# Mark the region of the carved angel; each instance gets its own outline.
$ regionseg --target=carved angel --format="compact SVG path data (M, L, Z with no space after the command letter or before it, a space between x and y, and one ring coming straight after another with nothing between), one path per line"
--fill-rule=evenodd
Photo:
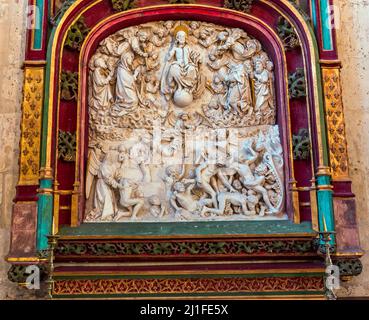
M226 40L224 44L218 47L219 52L224 52L230 50L232 54L233 58L239 61L244 61L252 56L261 49L261 45L258 41L254 39L250 39L244 31L240 29L232 29Z

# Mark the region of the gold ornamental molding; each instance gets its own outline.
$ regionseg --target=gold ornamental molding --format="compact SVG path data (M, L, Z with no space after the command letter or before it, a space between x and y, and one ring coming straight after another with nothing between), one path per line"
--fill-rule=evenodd
M42 112L44 83L44 66L26 66L24 69L24 83L22 109L21 135L20 144L20 176L18 184L21 185L37 185L39 181L40 149Z
M324 96L326 112L327 128L329 147L331 170L332 168L332 175L333 179L348 179L349 175L348 168L348 156L343 107L341 92L340 77L340 72L339 68L328 68L324 67L322 70L322 75L324 91Z
M322 276L296 276L294 277L238 277L224 278L220 277L204 278L163 278L115 279L81 279L55 280L54 285L53 296L64 295L76 296L85 295L89 296L98 295L106 295L119 294L123 295L164 294L170 295L175 294L215 294L224 293L228 294L251 293L260 292L264 293L283 292L318 292L324 290L324 281Z

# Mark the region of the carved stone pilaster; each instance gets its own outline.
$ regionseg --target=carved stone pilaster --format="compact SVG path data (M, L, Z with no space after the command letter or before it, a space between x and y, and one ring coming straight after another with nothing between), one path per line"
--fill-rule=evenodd
M338 68L323 68L322 73L326 114L328 138L329 146L330 160L332 171L333 179L338 178L348 178L349 175L348 170L348 158L346 137L345 128L343 108L341 93L340 76Z
M41 136L42 107L43 101L44 71L44 67L35 66L33 67L26 67L24 73L24 92L22 108L21 136L20 143L20 168L19 185L37 185L39 177L40 142Z

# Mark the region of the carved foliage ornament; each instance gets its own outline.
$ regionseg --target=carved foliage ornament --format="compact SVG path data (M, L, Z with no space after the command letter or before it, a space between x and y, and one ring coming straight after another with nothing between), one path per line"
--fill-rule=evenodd
M133 9L136 5L136 0L111 0L112 6L115 11L125 11L131 9Z
M54 16L49 18L50 23L54 26L57 25L58 21L60 21L60 20L68 9L76 0L64 0L57 10L56 11L54 15Z
M299 98L306 97L306 88L305 73L303 68L296 68L296 71L289 74L288 79L289 94L290 98Z
M188 255L216 255L220 254L231 255L236 255L271 254L276 255L286 253L300 255L316 253L316 246L314 242L309 240L304 241L286 240L279 240L277 241L229 241L215 242L211 241L201 242L190 242L186 241L168 242L123 242L105 243L87 242L60 242L55 253L58 256L108 256L125 255L130 256L149 255L153 256L170 255L175 255L179 256Z
M67 36L65 42L65 46L73 50L80 50L83 42L88 33L89 33L90 29L86 24L82 15L77 21L76 23L72 25L68 31Z
M309 158L310 154L310 142L309 133L307 129L303 128L301 129L300 129L297 135L293 135L293 151L294 159L301 160L305 160Z
M296 48L300 46L299 39L297 35L293 26L283 17L279 17L277 27L278 34L287 50L291 50Z
M30 266L28 265L21 265L13 264L8 271L8 280L14 283L23 284L27 282L27 278L29 278L30 274L30 272L26 269ZM38 264L37 266L39 267L40 273L40 281L43 281L47 279L48 271L48 266L45 264Z
M76 153L76 135L77 134L66 131L59 130L58 141L58 152L59 158L63 159L64 161L71 162L75 161Z
M349 277L361 275L363 267L362 262L358 259L334 259L334 264L338 266L340 270L340 277Z
M240 11L245 13L249 13L255 0L225 0L224 3L224 7L235 10Z
M61 82L60 80L61 88L61 99L68 101L73 100L77 100L78 92L78 72L64 71L61 74Z

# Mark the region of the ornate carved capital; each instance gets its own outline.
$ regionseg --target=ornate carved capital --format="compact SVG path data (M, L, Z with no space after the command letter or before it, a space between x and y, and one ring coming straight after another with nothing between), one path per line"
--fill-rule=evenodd
M23 285L26 284L27 280L31 273L26 269L31 266L30 265L24 264L13 264L8 271L8 278L10 282L21 284ZM47 279L48 269L46 264L38 264L38 266L40 270L40 281L44 281Z
M333 259L333 263L339 267L341 280L345 281L350 280L351 277L360 275L362 271L363 267L363 266L360 260L356 258L357 259L351 258L353 259Z

